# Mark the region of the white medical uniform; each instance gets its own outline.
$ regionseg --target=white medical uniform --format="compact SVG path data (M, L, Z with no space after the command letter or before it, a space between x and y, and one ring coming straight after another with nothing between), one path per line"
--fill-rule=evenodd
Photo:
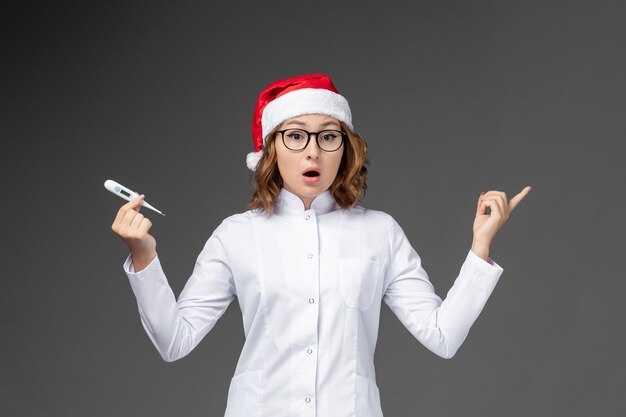
M137 300L142 324L163 359L173 361L186 356L207 335L236 296L240 305L246 339L228 393L225 417L383 417L373 361L378 331L381 301L385 301L406 328L426 347L441 357L451 358L463 342L494 288L503 270L494 260L485 261L470 250L452 287L443 301L437 296L418 255L396 221L386 213L359 207L343 211L327 191L318 195L307 211L299 197L282 188L274 212L270 215L251 210L228 217L216 228L199 255L192 274L177 301L157 257L142 271L134 272L131 257L127 258L124 267Z

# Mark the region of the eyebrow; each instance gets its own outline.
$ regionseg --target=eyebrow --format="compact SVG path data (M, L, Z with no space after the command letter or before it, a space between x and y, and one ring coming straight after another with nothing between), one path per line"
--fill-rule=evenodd
M322 124L321 122L320 127L324 127L332 125L337 126L338 124L337 122L333 121L328 121L323 123ZM295 120L293 121L288 121L285 125L294 124L302 126L306 126L306 123Z

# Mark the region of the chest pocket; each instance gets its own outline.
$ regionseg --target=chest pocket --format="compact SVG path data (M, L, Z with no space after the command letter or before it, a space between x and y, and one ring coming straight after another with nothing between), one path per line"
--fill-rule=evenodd
M338 268L339 292L346 306L352 308L357 308L362 311L368 309L373 301L378 285L380 270L380 263L374 260L358 258L338 259Z

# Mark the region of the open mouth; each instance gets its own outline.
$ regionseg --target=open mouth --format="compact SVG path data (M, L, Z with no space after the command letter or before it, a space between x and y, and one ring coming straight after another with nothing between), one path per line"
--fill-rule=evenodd
M303 175L307 177L318 177L320 175L319 172L315 171L308 171L303 174Z

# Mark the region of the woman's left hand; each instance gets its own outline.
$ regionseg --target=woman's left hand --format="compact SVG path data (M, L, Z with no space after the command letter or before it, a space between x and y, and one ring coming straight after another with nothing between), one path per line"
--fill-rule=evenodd
M488 250L496 234L509 217L510 214L513 210L531 190L531 186L526 186L524 189L509 201L504 192L492 190L481 194L478 201L476 215L473 225L473 246L476 245ZM490 209L490 215L486 211L488 206Z

